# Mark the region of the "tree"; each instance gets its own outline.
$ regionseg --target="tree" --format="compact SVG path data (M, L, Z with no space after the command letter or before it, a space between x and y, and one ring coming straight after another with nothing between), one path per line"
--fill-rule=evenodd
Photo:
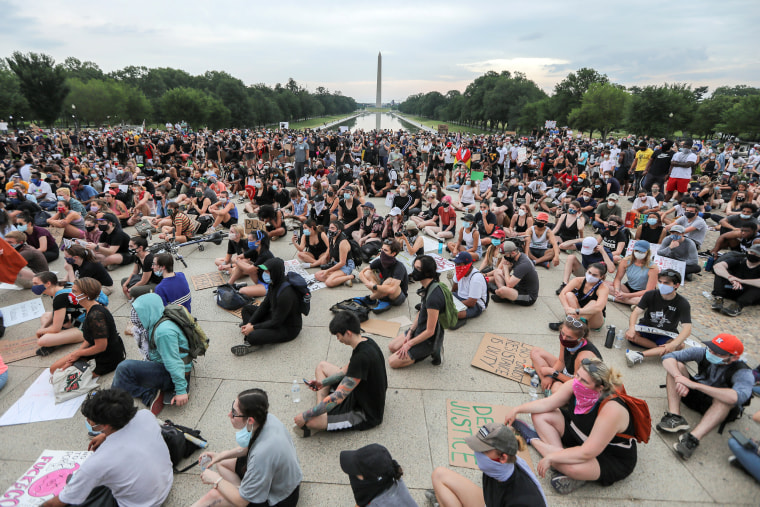
M760 131L760 95L745 95L729 109L725 112L724 117L725 131L734 134L749 134L753 139Z
M614 128L621 124L625 116L627 103L629 99L629 94L618 86L607 83L593 83L583 95L581 106L573 109L568 117L568 124L582 131L589 130L592 134L594 130L599 130L603 139Z
M194 128L205 126L210 115L210 109L212 109L218 114L223 106L217 98L215 101L209 101L209 96L204 91L190 88L175 88L165 93L161 99L161 110L163 117L163 121L171 121L173 122L182 120L186 121ZM229 117L229 109L225 112Z
M686 130L692 125L697 109L696 95L689 85L681 84L666 84L659 86L650 85L643 88L637 93L633 93L628 110L626 124L629 130L634 133L659 137L670 136L675 130Z
M17 76L8 68L4 60L0 60L0 119L17 119L24 115L28 115L29 108L25 97L21 92L19 80Z
M609 79L605 74L601 74L594 69L584 67L573 73L568 74L565 79L555 86L555 93L552 98L554 102L553 108L556 116L552 119L557 121L561 124L567 123L567 118L571 110L581 106L583 96L593 83L608 83Z
M109 116L115 116L124 111L126 102L123 89L114 81L105 81L94 79L84 82L76 78L67 81L70 91L66 98L66 103L76 104L76 114L80 120L91 124L100 125L105 123Z
M96 63L89 61L82 62L78 59L73 57L69 57L64 60L63 67L70 78L76 78L82 81L87 81L91 79L98 79L102 80L105 76L103 72Z
M21 90L34 116L48 126L52 126L62 110L63 101L69 91L65 82L66 74L65 70L60 66L55 65L54 59L48 55L43 54L14 52L7 60L8 65L18 78L21 86Z
M694 134L709 137L718 130L718 126L722 121L724 113L733 107L733 105L739 101L739 97L727 95L714 95L710 98L706 99L699 104L695 113L694 119L691 125L690 129Z

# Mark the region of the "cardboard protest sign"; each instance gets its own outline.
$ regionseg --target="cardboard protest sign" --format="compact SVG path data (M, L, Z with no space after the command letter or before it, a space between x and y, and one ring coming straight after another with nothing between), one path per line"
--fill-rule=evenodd
M503 422L510 407L498 405L492 405L485 403L476 403L457 400L446 400L447 440L448 444L447 449L450 465L468 468L477 469L477 461L473 450L465 443L465 438L476 433L483 425L493 422ZM522 458L533 468L532 461L528 449L517 453Z
M62 243L64 234L64 228L56 227L48 227L48 230L52 236L56 243L59 247Z
M226 282L222 273L217 271L215 272L192 276L191 280L196 291L219 286L224 285Z
M530 377L523 370L523 365L532 365L530 353L534 346L506 338L490 333L486 333L483 338L470 365L526 385L530 385Z
M258 219L252 218L244 218L244 230L246 235L250 233L251 231L256 230L265 230L266 223Z
M57 495L61 492L70 476L78 470L91 453L90 451L74 451L44 450L40 456L30 468L13 484L9 487L0 499L0 505L11 505L21 507L27 507L38 506Z
M0 355L6 364L30 357L34 357L36 351L39 347L36 336L32 336L23 339L11 341L0 341Z
M661 246L660 244L650 244L651 259L658 267L660 272L665 269L672 269L676 271L681 275L682 283L685 283L685 262L657 255L657 252ZM636 241L630 241L626 252L626 256L631 256Z
M369 319L361 323L361 327L364 332L378 335L390 338L395 338L398 334L401 326L399 323L377 319Z

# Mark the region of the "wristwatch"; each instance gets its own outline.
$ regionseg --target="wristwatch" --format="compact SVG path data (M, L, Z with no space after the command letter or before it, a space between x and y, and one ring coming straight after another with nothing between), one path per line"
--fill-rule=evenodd
M372 288L373 291L377 291L378 286L376 285L378 284L374 284Z
M558 380L559 374L559 372L555 370L551 375L552 378L556 380Z

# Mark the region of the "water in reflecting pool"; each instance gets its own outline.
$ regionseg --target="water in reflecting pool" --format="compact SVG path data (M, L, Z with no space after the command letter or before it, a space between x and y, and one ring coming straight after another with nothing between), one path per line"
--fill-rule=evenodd
M336 129L340 126L347 126L352 131L356 129L363 129L364 131L379 130L392 130L396 131L402 129L408 132L417 132L418 128L406 122L400 120L396 117L388 113L367 113L363 115L338 124L330 128Z

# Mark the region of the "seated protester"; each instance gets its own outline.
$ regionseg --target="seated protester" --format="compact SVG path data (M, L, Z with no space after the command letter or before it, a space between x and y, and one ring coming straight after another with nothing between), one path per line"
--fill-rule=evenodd
M161 282L161 278L155 275L152 268L154 255L148 249L148 243L146 239L140 236L135 236L130 239L129 248L130 254L134 256L134 265L131 275L121 280L122 291L128 299L134 299L142 295L153 291L157 285Z
M534 369L538 375L543 389L547 396L556 391L565 383L573 379L575 372L581 368L581 362L585 359L597 358L602 361L601 353L588 339L589 328L586 323L572 316L568 315L558 326L560 347L559 354L556 358L547 351L539 347L533 347L530 355Z
M53 299L51 312L45 312L40 318L40 327L36 332L38 349L35 354L43 357L48 355L61 345L83 342L81 323L77 318L82 314L82 308L75 299L69 296L69 292L61 292L65 287L67 283L58 280L54 273L47 271L35 275L32 281L31 291L36 295L47 295Z
M608 219L608 225L601 233L601 242L603 247L610 256L615 264L619 264L621 260L625 255L630 237L628 231L624 226L624 221L620 216L612 215Z
M457 316L462 326L467 319L478 317L485 311L488 301L488 295L487 282L484 275L473 265L473 257L467 252L461 252L452 260L455 266L455 274L452 280L452 295L463 303L466 309L459 311Z
M754 216L757 214L758 208L756 204L752 203L743 203L740 213L730 215L720 220L719 224L720 226L720 235L724 234L728 232L738 230L745 222L749 222L757 224L757 218ZM715 217L714 213L712 216Z
M681 403L703 415L698 424L680 438L673 446L677 454L684 460L689 459L705 437L718 426L736 420L741 416L742 408L751 398L754 376L751 369L740 358L744 351L743 343L734 335L721 333L710 341L703 342L707 347L691 347L665 354L662 358L662 364L667 373L666 380L668 410L656 426L659 432L676 433L690 429L689 423L681 414ZM685 364L691 361L697 362L697 374L692 376Z
M117 217L110 213L105 213L102 218L98 219L98 228L102 233L97 244L88 243L84 246L92 250L96 261L106 266L115 265L126 265L130 264L134 261L133 257L129 252L129 246L130 238L128 234L122 230L121 226Z
M676 225L681 225L684 229L684 235L695 243L698 249L700 249L707 232L707 225L703 218L698 215L699 211L699 207L695 203L691 202L684 205L684 215L678 218L665 228L671 229Z
M375 197L385 197L391 186L391 182L383 166L379 166L376 170L370 169L370 174L374 173L370 187L368 190L370 194Z
M48 263L58 259L60 250L55 240L47 228L35 226L31 216L25 213L21 213L16 218L16 230L25 234L27 244L42 253Z
M174 259L172 255L168 253L163 253L155 256L151 267L154 276L160 279L160 281L153 290L159 296L163 302L164 306L171 304L176 304L183 305L189 313L191 310L191 295L190 288L184 273L180 272L174 272Z
M343 311L336 314L329 323L329 330L339 342L351 348L352 353L348 363L342 369L325 361L318 363L315 372L315 379L308 383L310 388L317 392L317 405L294 417L295 425L303 429L303 437L309 437L312 430L336 431L341 430L367 430L379 425L383 420L387 387L387 378L383 353L375 341L370 338L361 336L360 320L352 313Z
M525 242L525 253L535 265L550 269L551 265L558 266L560 261L560 253L555 235L548 226L549 217L547 213L541 211L537 216L533 226L528 229L526 233L529 240Z
M266 231L265 232L269 237L273 241L286 235L287 231L287 227L284 221L283 211L279 210L275 210L271 205L264 205L259 208L258 214L260 219L265 222Z
M267 392L255 388L241 392L233 402L228 416L233 429L237 430L236 435L237 448L220 452L203 452L198 460L211 459L200 477L203 484L212 484L213 488L191 507L204 507L214 505L241 505L295 507L299 498L302 473L293 444L287 429L279 419L270 413ZM216 471L211 468L216 465Z
M69 208L71 201L59 200L56 209L56 213L46 221L50 227L55 227L63 230L63 237L69 239L83 239L85 236L85 226L84 215L87 212L80 213ZM63 190L68 189L59 189L59 192Z
M359 223L358 228L352 234L352 238L360 246L369 245L372 243L380 244L382 241L382 233L385 225L383 217L377 214L375 206L372 202L368 201L362 205L362 218Z
M585 221L582 214L580 213L581 205L579 202L574 200L568 205L567 212L560 215L553 230L554 235L557 236L560 241L564 242L583 237L584 231Z
M719 236L713 248L709 253L716 260L720 251L726 249L738 252L746 252L754 244L760 243L760 234L758 234L758 223L746 221L741 225L739 230L733 230Z
M547 191L534 205L534 209L544 211L548 213L555 213L556 209L560 205L563 198L567 195L564 184L560 181L554 181L552 188ZM515 210L524 204L528 205L527 203L523 203L515 206Z
M370 291L370 295L359 299L376 312L387 310L391 306L400 306L406 301L408 292L408 276L406 268L402 263L397 261L396 257L401 250L401 243L397 240L383 242L378 258L373 261L359 273L359 279Z
M499 265L501 260L502 246L506 236L504 229L496 229L491 236L487 249L481 259L480 265L478 269L484 274L493 272Z
M508 237L512 238L519 237L523 238L527 234L527 230L533 225L534 221L530 207L527 205L521 205L511 219L508 227L505 231Z
M614 216L618 217L622 216L622 211L618 203L619 197L617 193L611 193L607 196L606 201L600 203L597 207L594 214L594 219L591 225L598 231L595 231L599 234L608 227L609 216Z
M631 255L623 259L618 267L610 292L613 302L629 305L638 304L644 293L655 289L657 284L659 268L652 260L652 255L649 242L639 239L635 244ZM625 276L626 281L622 282Z
M474 221L478 229L481 245L488 247L491 243L491 236L495 231L500 229L496 227L497 224L496 215L490 211L490 201L487 199L482 199L479 205L480 211L474 215Z
M501 185L491 203L490 210L496 217L497 224L505 225L511 218L514 214L514 209L512 201L507 194L507 186Z
M690 336L692 328L691 322L690 305L687 299L676 292L681 282L680 274L673 269L666 269L658 274L658 285L656 290L647 291L641 298L629 319L629 327L625 335L626 339L630 342L646 349L642 352L626 350L626 358L629 368L643 361L645 357L658 357L683 347L684 341ZM678 328L679 322L681 326L680 332Z
M609 396L622 387L621 374L596 358L584 358L576 371L572 382L566 382L549 397L526 403L511 409L506 415L505 424L511 424L518 433L543 456L537 467L538 474L543 478L551 467L558 472L551 479L551 485L560 495L568 494L585 485L587 481L595 481L606 487L629 476L633 471L637 462L637 444L634 438L626 438L618 434L633 435L634 425L630 410L622 399L616 397L604 404L598 402ZM535 430L515 417L521 413L530 414Z
M227 251L225 257L216 258L215 261L219 271L227 272L227 275L233 269L236 259L242 256L247 249L247 239L242 225L231 225L228 236Z
M128 226L128 221L131 215L124 202L117 198L119 192L118 188L109 190L105 195L105 199L108 206L108 210L103 210L104 212L109 210L120 220L120 224L124 227ZM157 226L153 221L152 220L152 225Z
M606 305L609 293L609 287L604 282L607 272L607 266L602 262L596 262L589 265L586 269L585 276L573 278L562 290L559 295L560 302L566 315L583 320L592 330L598 330L603 327L606 316ZM549 324L550 330L559 330L562 322Z
M127 226L133 226L142 220L143 216L151 216L151 208L155 209L155 205L152 194L145 189L143 180L142 182L138 181L134 181L131 185L132 189L132 204L130 217L127 221Z
M68 505L133 505L156 506L163 504L171 491L174 474L169 452L156 419L146 410L137 410L131 397L122 390L113 388L95 391L86 396L80 410L88 425L100 433L89 442L88 450L97 452L92 453L66 483L60 493L43 504L47 507L58 507ZM124 466L125 463L134 463L140 466Z
M95 244L99 243L100 237L103 233L97 228L98 220L97 215L91 212L86 215L85 220L85 234L84 241Z
M270 250L270 239L264 231L257 230L253 230L248 233L247 244L248 249L243 254L237 258L228 283L233 284L239 279L245 276L249 276L254 284L245 286L240 289L243 294L249 297L261 297L267 294L268 285L263 283L259 276L259 271L257 266L274 257Z
M563 281L555 293L559 295L570 280L571 276L580 277L585 276L586 271L591 264L596 263L601 263L605 265L606 272L615 272L615 266L610 256L596 238L591 236L581 239L577 239L565 242L559 245L559 248L563 250L580 250L581 256L580 262L575 255L568 255L563 272Z
M596 208L598 204L592 196L593 191L590 187L585 187L578 196L577 201L580 205L580 210L583 214L585 223L590 223L593 221Z
M547 501L541 486L530 465L516 453L526 449L524 439L516 436L513 429L499 422L490 422L463 440L474 453L478 467L482 473L482 488L463 476L445 467L439 467L434 470L432 476L433 491L426 491L425 495L433 505L439 505L447 507L451 505L497 507L514 505L535 506L547 506Z
M661 204L654 197L647 195L645 188L640 188L637 194L637 198L633 202L631 210L637 213L649 215L660 211Z
M526 255L520 252L518 247L511 241L505 241L502 247L503 257L499 265L493 272L495 287L492 298L496 302L508 302L523 306L531 306L537 301L539 289L539 278L534 265Z
M456 212L451 204L451 196L444 195L438 208L436 218L436 225L430 225L425 227L423 231L426 234L438 240L452 238L456 231Z
M301 331L303 325L300 305L302 297L297 290L288 284L283 285L286 281L284 262L278 258L272 258L258 266L261 279L268 286L266 297L257 307L245 306L242 311L243 321L241 328L241 333L244 337L244 343L231 348L232 353L239 357L253 351L253 346L275 343L283 343L295 339Z
M384 446L374 443L352 451L341 451L339 456L341 469L348 475L353 495L357 505L362 506L371 505L376 506L413 507L417 506L402 478L403 471L400 465L393 459L388 451Z
M419 229L424 231L425 227L432 226L436 226L439 222L439 215L440 201L438 201L436 192L428 191L425 194L425 201L428 207L429 208L415 215L410 216L410 219L416 223Z
M670 229L670 233L663 241L657 253L661 257L669 258L685 262L685 273L687 281L693 281L693 274L701 272L701 267L699 261L697 245L688 237L684 235L684 227L680 225L673 225Z
M238 212L234 201L229 198L229 194L226 190L222 191L217 202L208 207L208 212L215 218L211 226L206 232L215 232L215 230L221 226L228 229L238 223Z
M398 241L403 251L404 251L412 256L415 256L424 254L424 236L419 234L418 226L411 220L407 220L404 225L404 229L403 234L396 233L396 241Z
M389 349L392 354L389 358L389 365L393 368L404 368L431 356L435 366L442 364L444 331L438 320L440 312L445 311L446 301L442 290L439 285L439 277L435 260L427 255L421 255L415 259L411 276L412 280L419 281L422 287L416 292L421 296L420 309L410 328L400 334L390 342Z
M755 243L747 250L745 259L738 255L727 256L726 260L720 260L712 267L715 275L712 293L713 297L712 309L732 317L740 314L745 306L760 304L760 244ZM736 302L732 305L724 305L724 299L729 299Z
M127 359L121 362L116 369L112 383L112 388L123 389L133 396L139 398L156 416L163 409L165 396L169 398L172 405L183 406L189 401L188 391L190 374L193 364L187 352L189 344L181 329L173 322L167 319L158 324L163 315L165 305L160 296L150 293L139 297L132 304L130 320L135 327L135 334L152 337L148 355L148 361Z
M328 242L328 238L321 225L317 225L317 222L313 219L307 219L303 226L302 232L300 239L294 234L292 240L294 245L298 251L296 255L301 264L304 269L318 267L327 263L329 259Z
M350 244L344 232L344 226L343 222L337 219L332 219L327 233L328 239L329 262L319 271L315 275L315 280L325 283L327 287L334 287L342 285L344 283L350 287L353 285L355 264Z
M357 191L354 186L350 185L342 189L342 198L339 202L337 209L338 217L345 225L344 230L345 235L350 238L352 233L359 229L359 223L363 215L362 208L362 204L357 195ZM409 210L402 210L406 216Z
M158 235L159 239L166 240L174 239L178 243L186 242L192 239L194 231L193 223L189 216L179 210L179 205L175 202L171 202L166 206L170 213L170 225L162 226L162 232Z
M125 359L125 348L117 329L112 315L108 309L97 301L102 288L97 280L90 278L81 278L74 282L70 294L86 312L81 328L83 340L79 348L54 362L50 369L51 374L60 369L66 369L80 359L86 361L95 359L95 367L93 371L93 376L100 376L114 371L119 363Z
M644 240L652 244L661 244L666 234L666 230L658 213L650 213L642 224L637 227L635 235L635 240Z
M16 230L8 232L4 238L10 247L16 250L23 258L27 262L26 266L22 267L16 276L15 284L23 288L27 289L32 287L34 275L48 271L48 263L43 253L27 244L25 234Z
M308 203L306 198L302 196L300 191L297 189L291 189L289 193L290 200L283 210L286 218L297 220L303 224L308 219Z
M113 290L113 281L110 275L103 265L95 261L94 257L91 251L78 244L74 244L64 250L64 258L66 262L64 266L66 273L65 282L72 282L77 279L85 277L94 278L100 282L104 293L109 296Z

